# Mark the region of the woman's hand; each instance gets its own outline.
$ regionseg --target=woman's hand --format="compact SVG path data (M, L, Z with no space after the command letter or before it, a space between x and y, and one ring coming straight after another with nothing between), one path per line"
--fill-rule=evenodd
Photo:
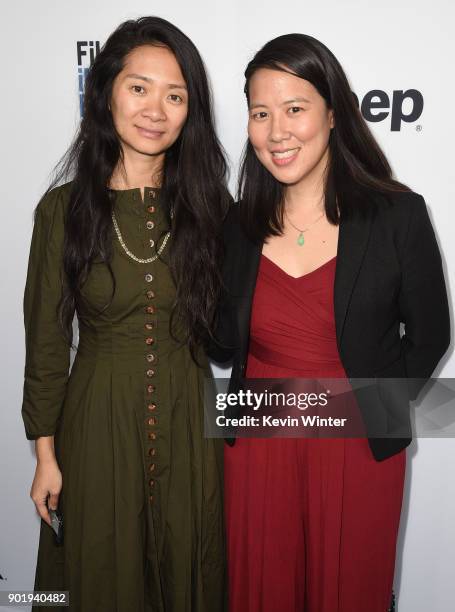
M37 464L35 474L30 493L32 499L40 516L47 524L51 525L51 522L48 509L57 509L59 497L62 487L62 475L55 457L53 440L53 436L36 439L36 446Z

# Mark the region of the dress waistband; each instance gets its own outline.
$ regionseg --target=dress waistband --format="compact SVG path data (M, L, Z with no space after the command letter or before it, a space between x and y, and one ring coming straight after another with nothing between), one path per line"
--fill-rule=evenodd
M161 344L159 335L157 331L155 321L144 319L143 323L100 325L92 328L85 324L81 325L76 357L78 367L90 368L104 366L113 371L145 371L149 368L155 367L158 363L158 348ZM166 341L166 351L161 347L159 352L161 361L165 353L169 352L169 345ZM145 327L145 323L152 326L151 330Z
M249 347L249 353L261 362L280 368L288 369L298 373L298 376L310 378L327 377L332 377L346 376L343 367L340 361L329 364L325 362L320 365L314 364L300 363L295 357L278 352L265 347L265 346L252 338L251 337Z

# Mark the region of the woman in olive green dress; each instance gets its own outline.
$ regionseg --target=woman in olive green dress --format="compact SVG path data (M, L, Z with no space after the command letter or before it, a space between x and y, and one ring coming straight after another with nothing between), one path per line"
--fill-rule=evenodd
M179 30L162 19L149 17L123 23L110 37L92 65L87 78L83 119L76 139L64 159L56 180L37 206L24 301L26 336L26 357L23 414L27 438L36 440L37 468L30 494L42 519L35 583L35 590L68 590L70 610L86 612L220 612L225 606L225 576L222 501L222 441L204 438L203 385L208 366L201 348L210 337L219 285L219 228L229 197L225 184L226 164L214 131L209 88L202 60L192 42ZM57 508L63 515L63 544L57 545L49 511ZM74 364L69 375L73 315L77 315L79 338ZM62 176L73 179L62 185Z

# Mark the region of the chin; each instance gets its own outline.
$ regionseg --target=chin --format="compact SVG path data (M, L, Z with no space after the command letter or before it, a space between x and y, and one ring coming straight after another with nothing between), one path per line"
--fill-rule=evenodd
M272 168L274 169L268 168L269 172L273 175L275 179L287 185L293 185L299 182L304 178L305 174L301 172L297 172L289 170L287 171L283 169L277 171L276 167Z
M134 150L141 154L149 156L158 155L163 154L167 149L167 147L159 146L144 146L142 142L138 144L133 146Z

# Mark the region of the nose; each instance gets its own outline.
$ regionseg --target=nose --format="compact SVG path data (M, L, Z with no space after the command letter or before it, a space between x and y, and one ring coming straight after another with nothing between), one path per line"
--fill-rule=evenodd
M290 138L290 133L287 127L286 118L281 115L283 114L279 113L271 116L270 129L269 137L270 141L277 143Z
M166 119L166 115L161 98L155 95L153 96L149 96L146 98L142 113L143 116L148 118L155 122L156 121L163 121Z

